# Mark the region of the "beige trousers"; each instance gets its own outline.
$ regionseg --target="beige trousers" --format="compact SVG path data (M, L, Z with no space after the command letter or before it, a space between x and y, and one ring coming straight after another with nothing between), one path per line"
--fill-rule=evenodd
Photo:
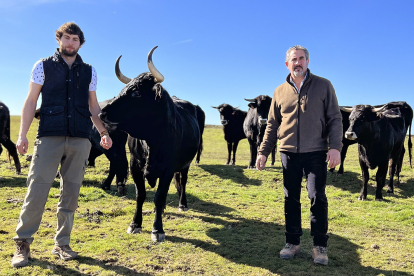
M88 159L91 146L90 142L87 138L83 138L63 136L49 136L37 138L35 142L33 156L30 167L27 180L28 188L16 229L17 236L13 240L25 239L30 245L33 241L33 235L39 228L42 217L51 186L54 180L59 164L61 165L60 172L61 176L60 183L60 198L57 207L57 232L55 236L55 245L68 245L70 242L70 235L73 225L74 217L74 213L78 206L78 197Z

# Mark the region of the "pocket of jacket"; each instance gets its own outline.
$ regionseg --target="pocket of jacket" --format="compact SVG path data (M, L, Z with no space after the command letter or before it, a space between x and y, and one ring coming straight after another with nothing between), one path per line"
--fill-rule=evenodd
M65 127L65 119L64 106L52 106L50 107L42 107L39 112L40 114L39 131L42 132L59 132L64 131Z
M76 113L76 131L77 133L88 134L91 132L92 128L92 124L91 117L92 115L89 109L84 108L80 107L76 107L77 112Z

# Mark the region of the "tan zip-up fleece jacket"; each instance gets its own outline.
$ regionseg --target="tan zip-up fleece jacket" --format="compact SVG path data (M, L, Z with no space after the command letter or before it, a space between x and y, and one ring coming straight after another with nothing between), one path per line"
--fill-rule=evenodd
M285 83L276 88L273 96L266 129L259 153L267 157L279 138L279 151L284 151L298 153L321 151L331 149L342 150L342 134L343 136L342 118L334 89L329 80L320 77L312 74L308 68L308 76L300 90L300 94L298 94L295 87L289 82L290 78L290 73L288 76Z

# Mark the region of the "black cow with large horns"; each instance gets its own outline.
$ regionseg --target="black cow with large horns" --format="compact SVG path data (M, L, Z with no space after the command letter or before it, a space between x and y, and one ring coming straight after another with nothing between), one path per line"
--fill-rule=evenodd
M382 189L385 185L386 176L388 167L389 159L390 161L390 178L387 193L393 193L393 178L399 162L403 147L407 129L404 119L399 108L376 108L369 105L357 105L350 109L344 109L351 112L349 119L350 125L345 134L345 138L358 141L359 161L363 178L363 186L360 193L359 199L364 201L367 197L367 185L369 178L369 173L368 169L374 169L378 167L376 175L377 186L375 200L383 200Z
M184 210L188 209L185 195L185 191L189 167L200 146L200 128L197 119L196 107L189 102L170 97L168 93L161 84L164 79L163 75L156 69L152 62L152 53L158 47L154 47L148 55L147 63L150 72L142 73L133 79L125 77L119 69L120 56L116 62L115 71L119 80L126 84L118 96L109 102L102 110L100 117L108 129L115 129L124 131L137 140L128 140L131 153L131 173L136 186L136 196L137 204L134 218L128 229L128 233L137 233L141 231L142 221L142 207L146 196L144 179L146 179L151 187L155 187L158 178L158 187L154 197L155 209L155 217L151 237L152 241L163 241L165 237L162 221L162 214L166 204L166 199L171 181L175 177L177 190L179 194L179 209Z
M211 107L218 110L220 114L221 123L223 126L224 138L227 142L228 156L227 160L226 165L235 165L236 161L236 153L239 141L246 138L243 128L243 124L247 114L247 112L238 109L228 104L222 104L216 107Z
M267 123L268 114L271 106L272 98L266 95L261 95L257 97L252 99L244 99L249 102L249 109L243 125L244 133L247 138L250 145L250 150L251 156L249 164L247 169L252 169L255 167L258 149L259 149L266 129ZM275 157L276 145L272 151L271 165L273 166L275 162Z

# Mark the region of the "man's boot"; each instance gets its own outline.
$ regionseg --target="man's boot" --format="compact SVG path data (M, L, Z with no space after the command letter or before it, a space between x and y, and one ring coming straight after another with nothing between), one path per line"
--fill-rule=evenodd
M327 251L326 247L318 246L314 246L313 250L312 251L312 256L314 260L314 263L323 265L327 265L328 264L328 260Z
M284 248L280 251L280 257L283 259L289 259L293 258L293 257L301 252L300 245L292 245L294 244L287 243Z
M78 254L78 253L72 250L69 245L67 245L59 246L55 245L51 253L58 256L63 260L68 261L66 260L71 260L77 258Z
M16 268L21 267L28 265L28 260L30 257L30 244L24 239L20 239L22 240L16 240L16 250L12 259L11 264L12 266Z

